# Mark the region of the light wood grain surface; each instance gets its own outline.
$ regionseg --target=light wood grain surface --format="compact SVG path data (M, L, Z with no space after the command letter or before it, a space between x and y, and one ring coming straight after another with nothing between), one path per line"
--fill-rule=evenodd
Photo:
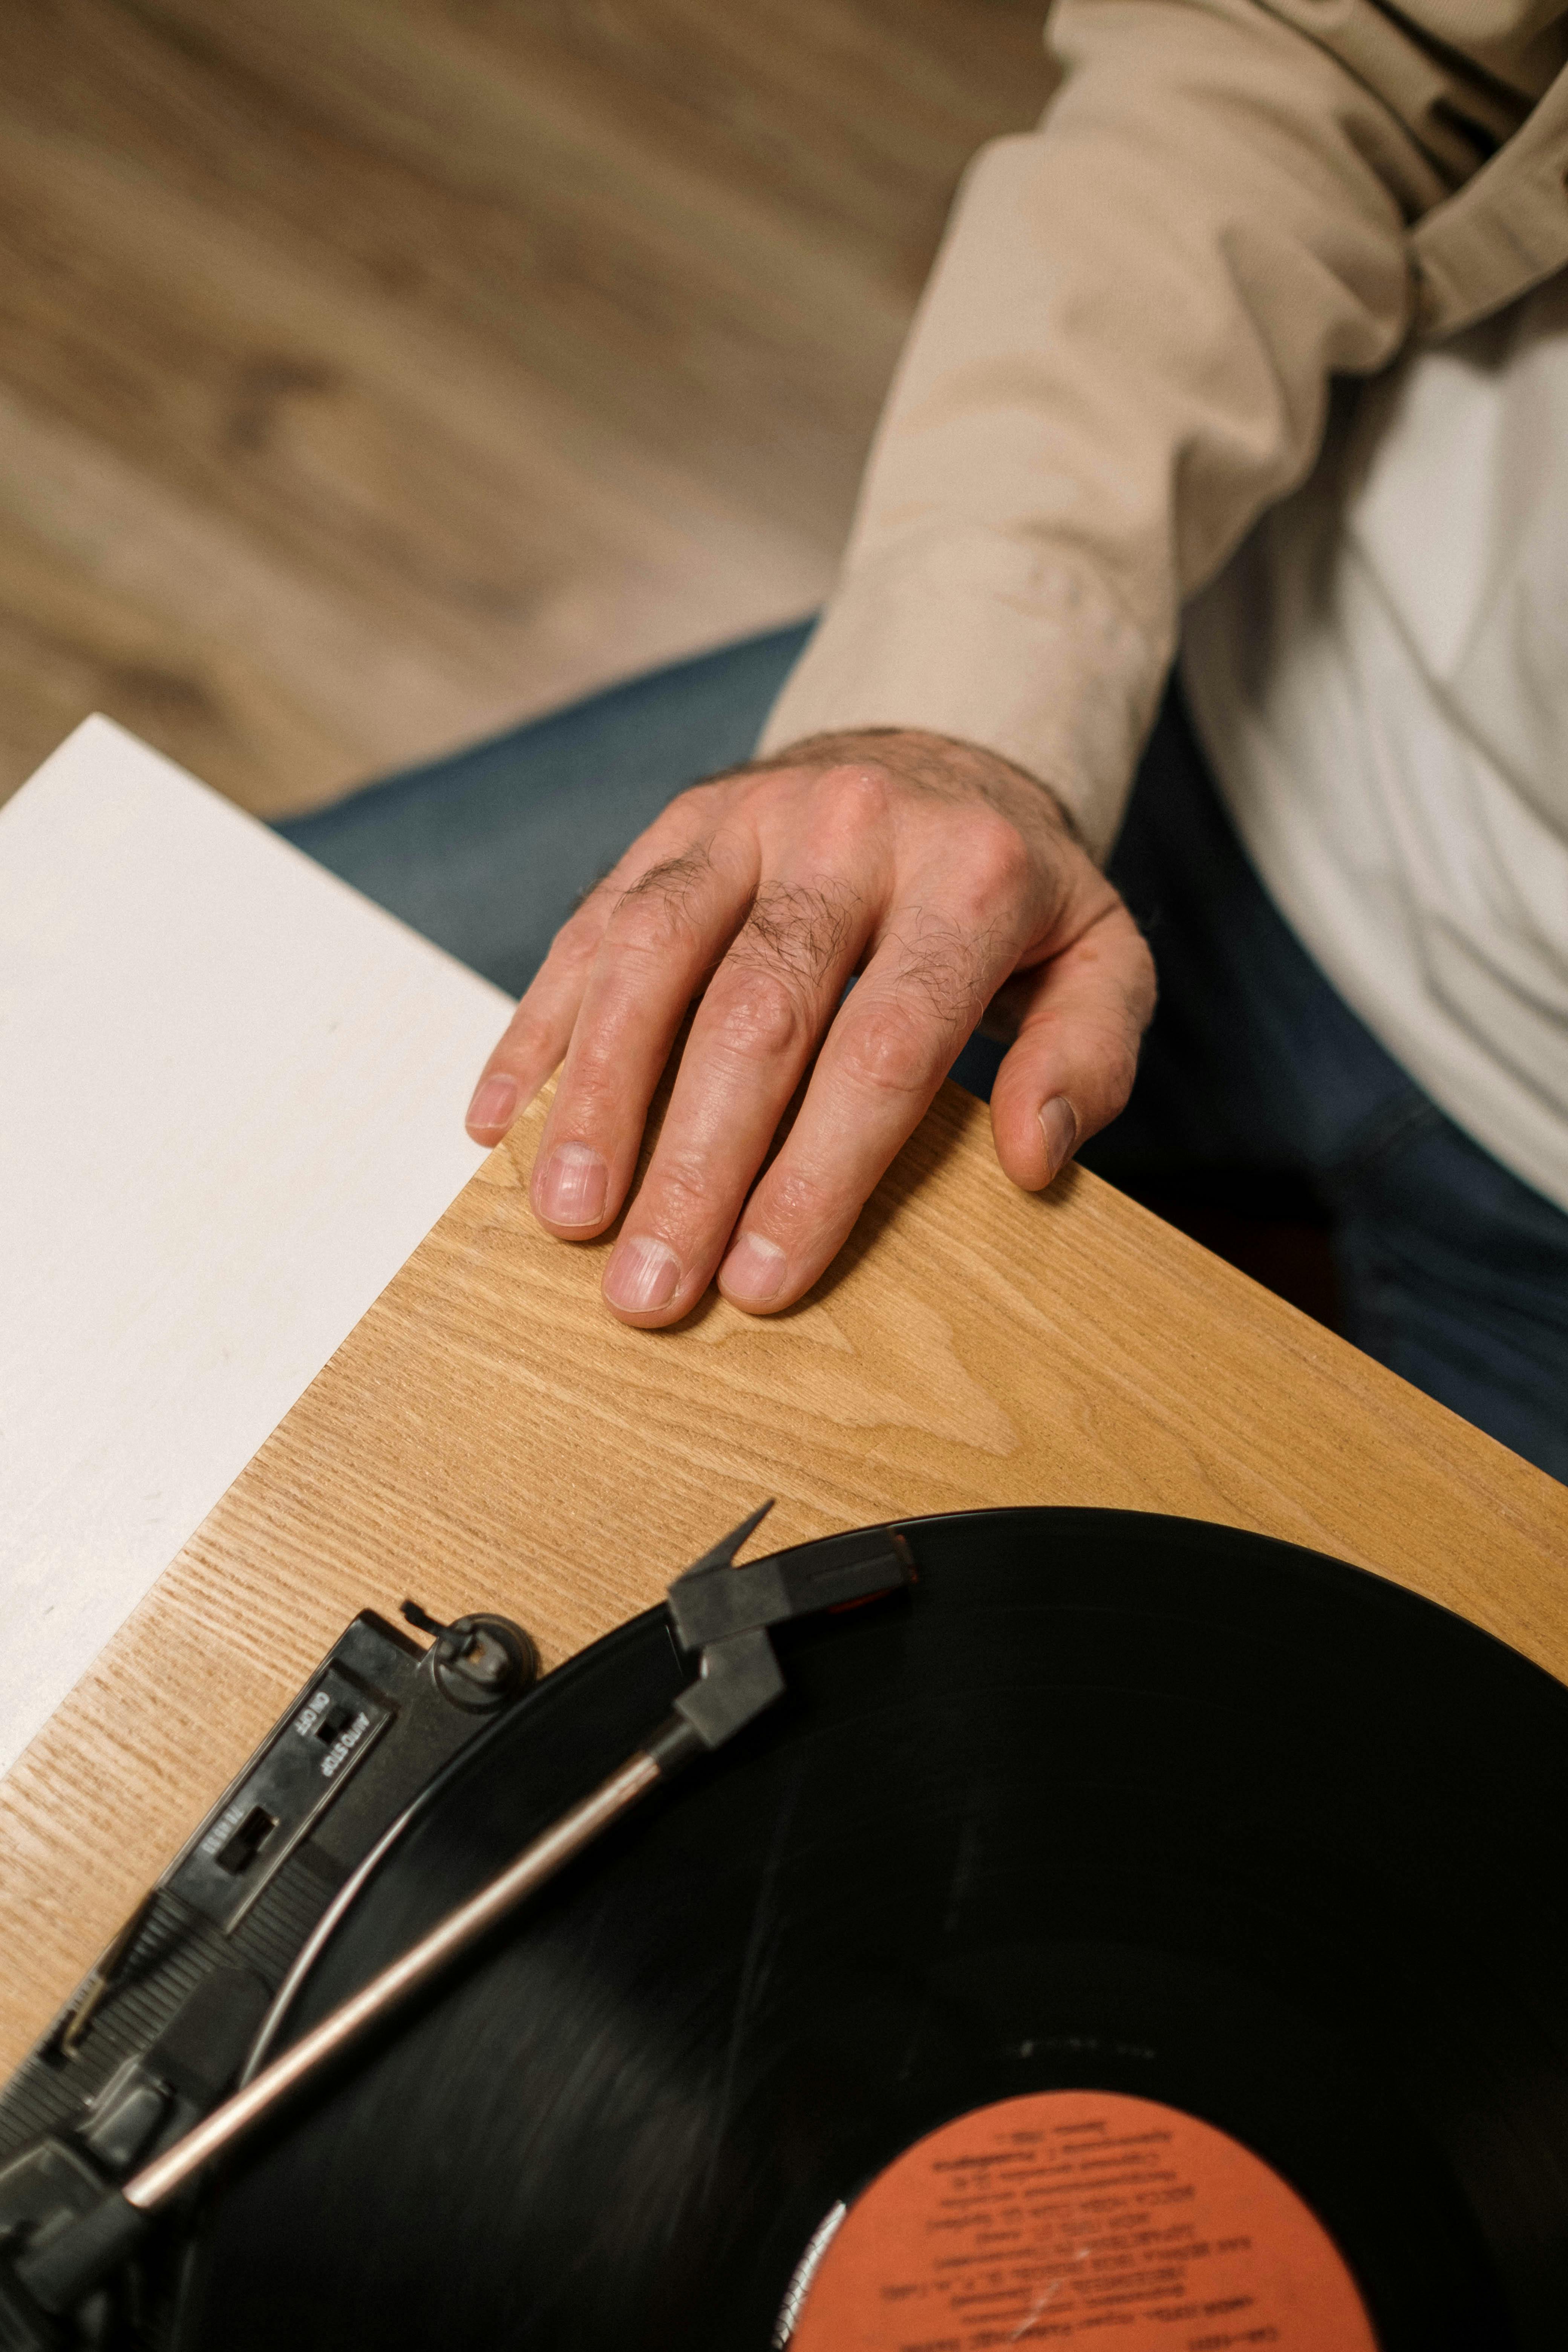
M453 747L637 667L808 611L828 583L876 411L963 164L989 134L1029 123L1047 92L1038 0L29 0L3 11L0 156L0 799L89 711L100 709L262 814L301 809L374 772Z
M752 1321L715 1298L674 1332L647 1335L615 1325L597 1302L605 1241L576 1249L548 1241L532 1223L524 1192L542 1108L489 1160L0 1788L0 2065L14 2062L354 1611L417 1596L441 1615L489 1604L521 1617L552 1664L660 1595L670 1575L766 1494L780 1497L769 1538L780 1544L892 1516L1014 1503L1106 1506L1178 1513L1264 1531L1359 1562L1459 1611L1568 1680L1568 1492L1089 1175L1071 1171L1044 1197L1018 1194L995 1167L983 1108L950 1087L878 1192L839 1267L793 1313Z

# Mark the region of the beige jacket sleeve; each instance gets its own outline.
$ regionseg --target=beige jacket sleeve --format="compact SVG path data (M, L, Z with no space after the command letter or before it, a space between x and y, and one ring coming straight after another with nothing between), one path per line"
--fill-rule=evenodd
M1039 131L994 143L972 165L881 419L839 583L763 736L764 751L824 730L881 724L926 728L992 746L1047 781L1073 810L1097 854L1109 847L1171 661L1182 603L1217 570L1258 516L1306 477L1321 442L1331 377L1381 369L1414 331L1446 331L1568 262L1568 81L1563 11L1526 0L1426 0L1432 40L1363 0L1060 0L1048 31L1063 79Z

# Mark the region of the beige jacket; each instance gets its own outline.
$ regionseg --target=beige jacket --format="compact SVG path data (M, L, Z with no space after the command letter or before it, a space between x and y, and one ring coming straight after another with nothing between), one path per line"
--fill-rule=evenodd
M1109 846L1171 661L1182 604L1216 573L1258 517L1307 477L1321 444L1331 377L1382 370L1412 336L1440 340L1568 266L1568 0L1058 0L1047 35L1063 79L1038 131L996 142L971 167L879 427L842 573L822 624L771 717L763 747L850 724L917 725L989 744L1049 781L1074 810L1097 853Z

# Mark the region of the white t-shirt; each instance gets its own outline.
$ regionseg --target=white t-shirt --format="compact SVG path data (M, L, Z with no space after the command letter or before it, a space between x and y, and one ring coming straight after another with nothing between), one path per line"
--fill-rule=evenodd
M1525 1181L1568 1211L1568 276L1561 276L1497 318L1437 348L1421 351L1344 400L1319 467L1304 488L1268 515L1186 617L1181 668L1191 710L1231 814L1269 892L1347 1003L1449 1117Z

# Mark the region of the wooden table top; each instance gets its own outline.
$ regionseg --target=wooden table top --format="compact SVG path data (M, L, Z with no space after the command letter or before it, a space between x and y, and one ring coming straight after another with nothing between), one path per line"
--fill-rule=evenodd
M520 1617L552 1664L660 1595L671 1575L769 1494L775 1545L891 1517L1024 1502L1172 1512L1259 1530L1363 1564L1462 1612L1568 1681L1568 1492L1080 1170L1040 1197L1019 1194L995 1167L984 1109L950 1087L880 1188L838 1265L800 1307L773 1319L749 1319L715 1297L674 1332L643 1334L615 1324L597 1301L605 1241L565 1248L535 1227L525 1193L542 1106L491 1156L0 1786L0 2070L13 2065L355 1611L416 1596L442 1617L486 1605Z

